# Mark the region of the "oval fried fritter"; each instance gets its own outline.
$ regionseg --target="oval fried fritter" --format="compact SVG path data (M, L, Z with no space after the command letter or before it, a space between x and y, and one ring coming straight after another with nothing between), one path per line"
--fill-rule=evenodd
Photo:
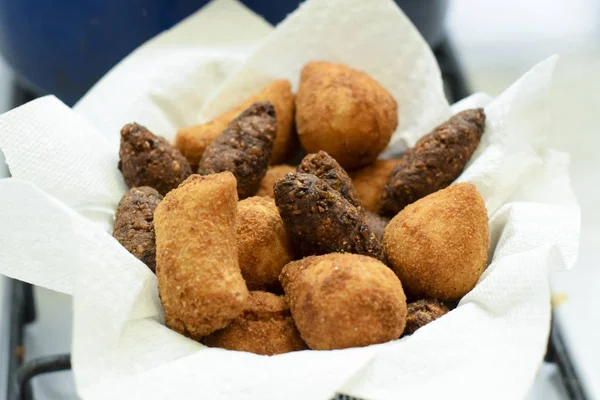
M365 210L371 211L375 213L379 213L380 207L380 202L387 182L391 173L398 163L397 159L387 159L383 160L377 160L373 163L350 174L352 181L361 203Z
M419 140L414 147L403 153L397 165L392 172L386 184L381 203L381 213L392 216L396 214L409 204L415 201L450 185L462 172L478 145L485 128L485 115L483 109L471 109L460 112Z
M405 327L407 310L406 299L401 282L393 272L381 262L370 257L353 254L332 253L320 256L313 256L289 263L284 267L280 278L290 310L302 337L311 349L318 350L339 349L364 346L385 342L399 338Z
M311 174L299 173L289 173L274 184L275 201L285 225L294 245L294 251L299 256L325 254L335 252L344 252L362 254L381 259L383 255L382 249L378 240L366 224L364 214L323 180Z
M171 190L175 188L189 176L192 172L188 162L184 156L166 140L153 134L146 128L136 123L125 124L121 131L120 158L118 167L121 171L128 187L148 186L154 188L163 196Z
M357 193L350 178L346 172L339 164L339 163L326 152L321 150L317 153L307 154L298 167L297 172L312 174L323 180L334 189L341 193L343 197L347 199L351 204L358 208L362 207Z
M221 135L206 148L199 165L198 174L207 175L227 171L231 172L237 180L238 195L240 199L255 195L266 172L269 164L277 131L277 123L274 106L269 101L255 103L248 108L232 121Z
M283 296L278 296L274 294L260 291L251 291L243 313L224 329L217 331L201 340L206 345L210 347L217 347L230 350L243 351L264 355L271 355L280 354L307 349L306 343L302 340Z
M408 303L408 309L406 326L404 331L404 335L410 335L418 329L448 313L449 311L448 307L443 303L434 299L422 299L414 302Z
M139 187L131 189L123 196L118 205L116 210L113 231L113 235L130 253L143 262L154 272L156 267L156 256L155 233L153 223L154 212L157 206L163 198L156 190L150 187Z
M289 165L282 164L284 165L278 165L270 166L260 184L260 186L255 196L260 196L274 198L273 186L275 182L287 174L287 173L296 172L296 167Z

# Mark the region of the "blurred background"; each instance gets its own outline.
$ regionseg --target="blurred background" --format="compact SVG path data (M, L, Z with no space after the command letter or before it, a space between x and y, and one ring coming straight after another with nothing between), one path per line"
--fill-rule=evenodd
M535 64L553 54L560 54L550 106L554 119L554 146L571 154L572 184L582 206L582 230L579 260L575 270L555 273L551 277L555 303L552 333L548 356L527 399L600 399L600 344L596 338L600 322L600 270L596 267L600 234L600 214L594 206L600 203L600 187L598 183L600 135L596 132L595 115L600 109L600 0L486 0L397 0L399 4L422 33L434 51L442 68L449 98L454 101L479 90L495 96ZM40 95L52 93L71 105L114 65L141 43L167 28L207 3L201 0L134 0L115 2L66 0L59 2L48 0L0 1L0 113ZM23 361L70 352L71 302L69 297L38 288L33 288L0 277L0 400L14 392L11 382ZM33 399L76 398L70 371L43 375L34 380ZM296 7L299 1L244 0L245 4L275 24ZM0 177L9 175L0 152Z

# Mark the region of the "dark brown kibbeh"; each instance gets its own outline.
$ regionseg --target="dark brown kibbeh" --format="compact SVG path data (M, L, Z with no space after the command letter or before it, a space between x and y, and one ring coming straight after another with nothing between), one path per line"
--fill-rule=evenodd
M153 134L146 128L136 123L128 123L121 129L120 158L118 166L129 188L147 186L154 188L163 196L171 190L175 188L191 174L191 169L186 158L166 140Z
M206 148L199 165L198 174L205 175L229 171L236 177L239 200L255 195L269 166L277 131L277 123L275 109L272 103L266 101L254 103L231 122L225 130Z
M404 335L409 335L413 333L418 329L448 313L449 311L448 307L443 303L434 299L422 299L408 304L407 323L404 331Z
M365 220L367 224L371 230L375 235L380 242L383 243L383 239L385 228L390 221L390 220L386 218L372 212L366 210L365 215Z
M381 214L393 216L410 204L449 185L461 174L479 143L485 127L485 114L482 108L462 111L434 129L431 133L421 138L413 147L402 154L398 164L391 173L385 187L381 202Z
M147 187L139 187L130 189L121 199L116 210L113 231L113 235L130 253L143 262L155 273L156 264L156 252L155 235L153 223L153 218L154 212L157 206L163 198L154 188Z
M274 188L275 201L287 231L290 235L297 256L317 255L338 252L356 253L382 259L383 255L382 247L373 233L366 224L364 214L323 180L311 174L299 173L289 173L275 183Z

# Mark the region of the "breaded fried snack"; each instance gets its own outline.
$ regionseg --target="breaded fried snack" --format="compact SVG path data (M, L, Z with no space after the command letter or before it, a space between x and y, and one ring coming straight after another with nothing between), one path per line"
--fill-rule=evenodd
M252 197L238 202L237 236L239 265L249 290L280 291L279 275L284 265L292 260L292 252L291 243L273 199L265 197Z
M448 307L443 303L434 299L422 299L414 302L408 303L407 323L404 331L404 335L410 335L418 329L448 313L449 311Z
M486 267L489 242L489 233L486 207L482 198L474 186L468 183L459 183L425 197L408 206L394 217L385 229L384 240L384 247L390 267L396 272L408 294L417 298L435 298L445 301L459 300L473 288Z
M398 163L399 160L387 159L385 160L377 160L373 163L350 174L354 186L360 200L364 208L375 213L379 213L380 207L380 202L387 182L392 171Z
M370 257L353 254L332 253L320 256L313 256L292 262L284 267L280 278L290 310L302 337L312 350L326 350L365 346L385 342L399 338L405 328L407 311L406 298L400 281L391 270L382 263Z
M296 101L296 125L300 142L306 152L315 153L322 149L328 153L344 168L349 171L371 164L386 147L398 123L396 102L389 92L367 74L344 65L326 62L314 61L306 64L302 69Z
M269 167L264 177L261 182L258 190L255 196L260 196L274 198L273 187L274 183L288 173L296 172L296 167L288 165L283 164L281 165L274 165Z
M354 206L361 209L361 204L352 182L345 170L341 167L337 161L324 151L306 155L297 168L297 172L312 174L323 180L335 190L336 190Z
M383 243L383 238L385 229L388 224L390 220L386 218L372 212L366 210L365 215L365 220L367 224L371 230L376 236L380 243Z
M259 92L247 99L237 107L206 123L180 129L176 134L175 145L187 158L192 166L196 167L199 163L206 148L226 129L230 122L251 105L257 102L268 101L274 105L277 116L277 135L275 140L271 163L276 164L282 163L295 152L298 146L298 142L294 127L294 103L295 97L291 90L291 83L287 80L275 80Z
M143 262L155 273L156 264L156 254L155 235L153 223L154 212L157 206L163 198L156 190L150 187L139 187L130 189L121 199L116 210L113 228L113 235L130 253Z
M125 124L121 131L120 158L118 166L123 175L125 181L129 188L147 186L154 188L163 196L171 190L175 188L191 174L191 169L185 157L176 149L171 146L168 141L151 133L148 129L136 123Z
M254 195L257 191L268 167L272 152L277 126L274 106L269 102L260 102L252 105L230 123L225 131L213 142L208 146L201 159L198 171L201 175L213 174L226 171L232 172L237 181L238 197L242 199Z
M232 350L249 352L262 355L271 355L280 354L307 349L306 343L302 339L292 318L288 307L283 296L278 296L274 294L260 291L251 291L243 313L225 328L217 331L202 339L202 343L210 347L217 347Z
M381 259L383 254L381 245L366 223L364 213L359 210L323 180L311 174L299 173L290 173L275 183L274 190L276 204L285 226L294 246L294 251L297 256L315 255L336 252L346 252L366 255Z
M177 188L167 194L154 213L154 223L156 235L157 262L156 269L160 298L164 308L167 327L196 340L226 326L242 313L248 295L248 291L238 265L236 239L236 217L237 195L235 178L230 172L206 176L192 175Z
M478 145L485 128L485 115L483 109L471 109L460 112L419 140L414 147L402 154L398 164L392 172L386 184L381 203L381 212L392 217L405 207L419 199L448 186L461 174Z

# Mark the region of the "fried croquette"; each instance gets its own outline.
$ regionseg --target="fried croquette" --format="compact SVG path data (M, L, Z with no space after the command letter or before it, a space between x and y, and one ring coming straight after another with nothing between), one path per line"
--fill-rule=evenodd
M462 172L478 145L485 128L485 115L483 109L471 109L460 112L419 140L414 147L402 154L398 164L392 172L386 184L381 201L381 212L392 217L405 207L419 199L446 187L452 183Z
M383 239L385 228L390 220L386 218L369 211L365 211L365 220L367 224L371 230L376 236L380 243L383 243Z
M385 342L399 338L405 328L407 311L406 298L400 281L394 273L381 262L370 257L353 254L332 253L320 256L313 256L292 262L285 266L280 277L291 312L302 337L311 349L316 350L340 349L365 346Z
M226 171L232 172L236 179L239 199L243 199L256 193L267 170L273 147L277 126L274 106L269 102L260 102L252 105L230 123L226 130L213 142L208 146L201 159L198 171L202 176Z
M275 80L259 92L247 99L237 107L206 123L180 129L176 134L175 145L187 158L194 169L198 165L206 148L224 131L232 120L239 116L241 112L256 102L269 101L274 105L277 116L277 131L271 160L271 164L278 164L283 162L295 152L298 147L298 141L294 127L294 103L295 97L291 90L291 83L287 80Z
M344 252L362 254L381 259L383 254L381 245L365 221L364 213L355 207L338 192L321 179L311 174L299 173L289 173L274 184L275 201L287 231L293 243L296 256L302 256L324 254L335 252Z
M273 199L265 197L252 197L238 202L237 237L239 266L248 288L250 290L280 291L279 276L283 266L292 260L292 252L291 243Z
M350 178L346 172L337 161L324 151L319 152L306 155L297 169L298 172L312 174L323 180L335 190L336 190L354 206L361 209L361 204L357 193Z
M255 196L260 196L274 198L273 187L274 183L288 173L296 172L296 167L288 165L275 165L269 167L264 177L261 182L260 186Z
M202 343L210 347L217 347L232 350L249 352L262 355L274 355L307 349L306 343L302 339L296 327L284 298L271 293L259 291L251 291L243 313L225 328L214 333L202 339Z
M408 303L407 310L408 308L406 326L404 331L404 335L410 335L418 329L439 318L449 312L448 307L443 303L434 299L422 299L414 302Z
M196 340L226 326L242 313L248 295L248 291L238 265L236 239L236 219L237 195L235 178L231 173L226 172L207 176L192 175L177 188L167 194L154 213L154 223L156 235L156 271L160 298L164 308L167 327Z
M489 242L489 234L487 214L485 204L475 187L468 183L459 183L425 197L408 206L394 217L385 229L384 240L384 247L390 267L396 272L408 294L417 298L435 298L446 301L459 300L474 287L486 267Z
M364 209L379 214L381 197L382 197L386 183L389 178L391 173L398 163L398 160L388 159L384 160L377 160L372 164L358 170L350 174L353 184Z
M150 187L137 187L129 190L121 199L116 210L113 228L113 236L132 254L148 266L152 272L155 272L156 266L156 254L155 235L153 223L154 212L157 206L163 198L156 190Z
M296 125L300 142L306 152L313 153L323 150L330 154L342 167L349 171L371 164L386 147L398 124L397 105L391 94L375 80L365 73L340 64L314 61L306 64L302 69L296 101Z
M154 188L163 196L182 182L192 173L189 163L181 153L164 139L153 134L146 128L136 123L125 124L121 131L120 156L118 167L122 173L125 181L129 188L147 186Z

